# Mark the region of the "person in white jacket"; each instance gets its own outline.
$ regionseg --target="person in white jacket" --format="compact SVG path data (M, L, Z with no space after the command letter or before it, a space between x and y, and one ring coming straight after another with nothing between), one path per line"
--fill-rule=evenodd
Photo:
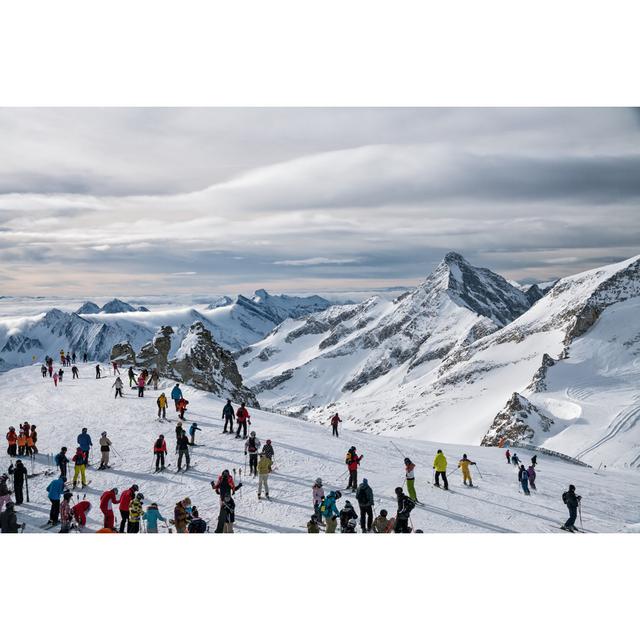
M322 514L321 507L325 494L323 487L323 482L321 478L317 478L312 488L313 504L314 510L314 514L316 515L318 523L322 523Z

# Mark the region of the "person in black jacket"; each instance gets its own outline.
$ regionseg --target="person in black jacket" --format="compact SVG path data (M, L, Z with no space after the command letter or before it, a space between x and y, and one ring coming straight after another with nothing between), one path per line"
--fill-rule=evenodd
M20 505L24 502L23 495L23 491L26 475L27 477L27 470L20 459L15 463L15 468L12 464L9 468L9 475L13 475L13 479L15 502L16 505Z
M188 533L205 533L207 526L206 522L201 518L200 519L199 514L197 508L194 505L191 512L192 518L188 526Z
M339 515L340 519L341 532L345 533L349 527L349 523L352 519L357 521L358 516L351 503L348 499L344 506L340 511Z
M575 493L576 489L574 485L570 485L568 491L564 493L562 497L565 504L566 504L569 511L569 517L565 523L561 528L568 531L573 532L577 531L575 524L577 516L577 512L581 497Z
M11 502L6 504L4 511L0 515L0 533L18 533L19 527L17 523L17 517L15 512L13 503ZM20 526L24 529L24 523Z
M395 491L397 498L398 507L395 526L395 533L410 533L411 530L408 524L411 510L414 508L415 504L403 491L401 487L397 487Z
M223 408L222 414L222 418L225 420L223 433L227 433L234 434L234 429L233 425L235 412L230 399L228 399L227 402ZM227 431L227 427L229 427L229 431Z
M373 515L374 495L372 490L368 483L366 477L359 486L356 492L356 498L358 502L360 511L360 524L363 533L371 532L373 521Z
M189 438L183 430L180 436L177 441L176 451L178 455L177 471L181 470L182 461L184 456L186 465L184 470L188 470L190 466L189 441Z
M221 502L221 504L217 526L215 533L233 533L233 524L235 520L235 502L230 494L226 494Z

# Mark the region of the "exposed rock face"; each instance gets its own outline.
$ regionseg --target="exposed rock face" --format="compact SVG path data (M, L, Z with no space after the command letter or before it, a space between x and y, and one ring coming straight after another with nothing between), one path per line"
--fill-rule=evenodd
M110 359L111 362L115 362L121 365L130 366L136 366L136 361L135 352L129 341L123 341L114 345L111 350Z
M542 364L534 375L531 383L528 385L527 390L534 392L543 392L547 390L546 380L546 376L548 368L553 366L557 363L552 357L545 353L542 360Z
M539 411L539 409L523 396L514 392L504 408L496 416L491 427L481 442L481 446L498 446L503 439L508 440L512 445L521 442L531 441L537 429L547 432L554 421Z
M243 401L253 406L259 406L252 391L245 387L233 357L213 340L211 333L201 322L195 322L191 326L175 356L168 364L167 376L218 395L228 397L237 402Z
M526 296L529 302L531 306L545 295L536 283L528 288L525 292Z
M95 314L100 312L100 307L93 302L87 301L75 312L78 314Z
M102 313L118 313L136 311L135 307L121 300L115 298L104 305L101 310Z
M162 372L166 370L168 365L169 353L171 349L172 337L174 332L171 326L162 326L157 332L151 341L143 345L136 357L137 365L151 370L156 368Z

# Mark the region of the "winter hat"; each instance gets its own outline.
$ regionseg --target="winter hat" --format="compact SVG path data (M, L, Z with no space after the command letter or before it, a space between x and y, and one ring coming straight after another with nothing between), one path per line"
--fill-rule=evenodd
M104 430L101 435L104 436L108 435L107 434L106 430L105 432Z
M400 487L396 487L395 489L395 493L398 495L402 494L402 488Z
M151 502L150 508L154 508L157 509L158 507L157 503L153 502L152 504Z
M404 461L405 465L407 465L411 463L411 460L409 458L405 458Z
M254 437L256 436L256 432L255 431L251 431L250 434L253 438Z
M319 486L322 486L322 480L321 478L318 478L315 480L315 484Z
M569 484L569 490L571 491L575 491L576 487L575 486L571 484L570 486Z
M438 454L442 453L442 451L443 450L439 449L437 451Z
M193 517L199 517L199 513L198 512L197 507L193 506L192 508L192 512L191 512Z
M139 488L137 484L133 484L131 487L131 489L135 492L136 492L140 489Z
M383 509L380 512L380 514L381 516L386 518L386 517L388 514L387 510Z
M346 500L345 505L345 507L349 507L352 506L350 501L348 500Z
M363 477L362 484L367 485L368 485L368 481L365 477L364 479Z
M138 493L136 497L138 500L142 501L144 499L144 495L142 493Z
M269 439L267 439L266 442L266 444L271 444L271 440Z
M464 458L466 461L467 457L467 454L465 454L467 453L463 454L462 458L463 456L463 460Z

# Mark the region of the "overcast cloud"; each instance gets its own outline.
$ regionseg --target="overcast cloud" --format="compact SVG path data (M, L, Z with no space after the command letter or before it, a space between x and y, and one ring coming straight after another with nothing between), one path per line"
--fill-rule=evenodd
M279 291L343 289L413 284L421 280L449 249L459 251L476 264L493 268L507 277L527 281L548 280L640 253L640 117L627 109L0 109L0 275L3 279L1 294L100 294L249 292L260 286Z

